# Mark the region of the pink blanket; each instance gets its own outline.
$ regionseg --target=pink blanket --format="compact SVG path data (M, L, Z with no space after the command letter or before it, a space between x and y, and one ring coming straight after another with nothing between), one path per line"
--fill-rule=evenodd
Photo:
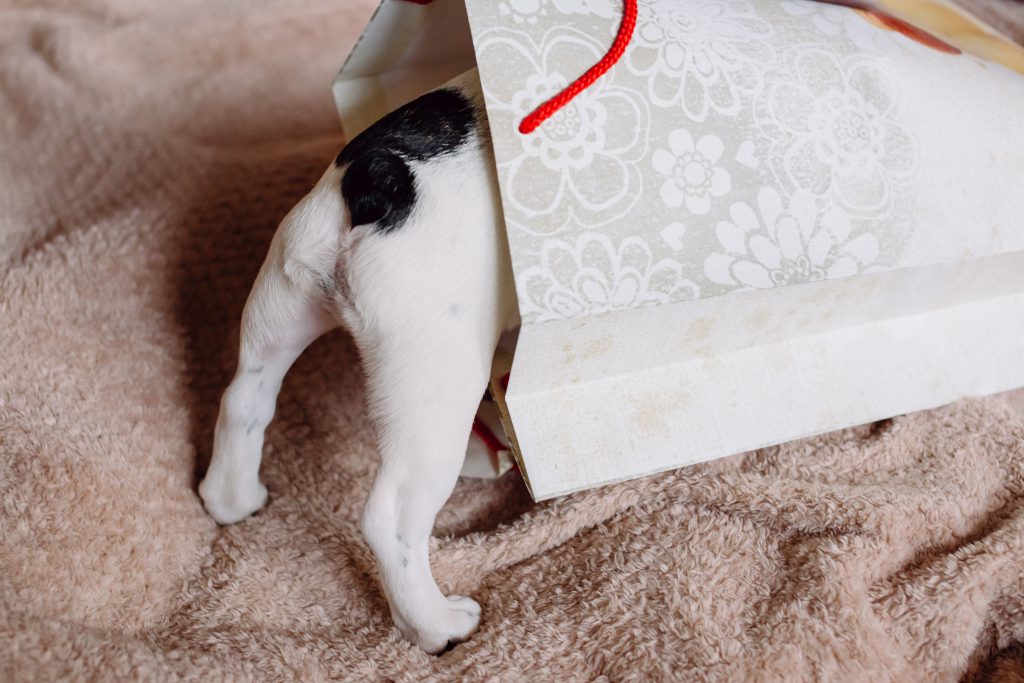
M341 332L317 342L287 377L263 463L271 504L245 523L221 530L204 513L194 487L207 459L218 398L232 371L240 309L276 224L343 145L327 86L372 8L373 0L175 0L7 0L0 11L0 681L103 680L686 680L1022 680L1024 665L1024 417L1021 395L973 401L534 505L514 473L494 482L461 482L437 523L433 568L444 588L477 597L485 610L480 632L444 656L430 657L402 641L392 626L357 520L375 467L373 439L364 413L357 353ZM1003 2L986 3L1019 22Z

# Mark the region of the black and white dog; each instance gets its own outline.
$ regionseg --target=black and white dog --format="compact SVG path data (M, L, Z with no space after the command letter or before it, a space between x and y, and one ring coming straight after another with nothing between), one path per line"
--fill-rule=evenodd
M314 187L281 222L243 311L238 368L221 401L211 464L199 491L209 513L222 525L240 521L264 505L268 494L258 475L265 430L273 415L283 376L301 352L320 335L339 326L347 327L359 347L368 381L369 410L379 439L380 465L364 511L362 530L376 558L394 621L405 637L429 653L467 638L479 624L480 606L469 597L443 595L431 575L427 546L437 512L449 496L459 476L474 415L487 382L493 354L501 332L518 324L513 282L499 205L497 181L478 77L475 70L393 112L351 141Z

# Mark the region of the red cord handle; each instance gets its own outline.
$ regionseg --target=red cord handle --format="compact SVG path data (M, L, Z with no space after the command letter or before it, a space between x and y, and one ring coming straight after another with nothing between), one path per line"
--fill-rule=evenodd
M519 132L525 135L533 132L545 121L570 102L581 92L590 86L620 60L629 44L636 26L638 11L637 0L624 0L624 8L622 20L614 42L604 57L565 89L539 106L522 121L519 127Z

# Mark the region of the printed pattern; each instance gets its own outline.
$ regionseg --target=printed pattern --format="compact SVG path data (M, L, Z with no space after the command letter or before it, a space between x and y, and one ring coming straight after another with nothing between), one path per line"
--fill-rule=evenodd
M773 34L770 25L756 14L752 4L743 0L690 0L683 2L672 0L651 0L642 7L633 41L626 60L629 69L646 80L646 96L658 107L680 106L690 120L704 121L711 112L734 116L741 111L744 96L755 91L762 81L762 65L772 58L772 49L766 40Z
M627 237L616 245L602 233L583 233L573 242L556 239L547 240L544 244L539 265L524 271L518 279L518 292L522 314L540 319L573 317L697 297L699 293L699 286L684 277L681 263L668 258L655 262L650 245L640 237Z
M668 207L678 208L684 205L690 213L701 215L707 214L711 207L712 197L720 197L729 191L731 184L731 176L724 168L718 165L723 153L723 143L716 135L705 135L697 143L686 129L679 129L672 132L668 139L669 149L657 149L652 156L652 165L665 179L660 188L660 197Z
M890 266L898 260L901 241L892 235L906 229L902 206L910 200L920 164L919 142L903 118L902 91L889 57L895 50L926 60L928 48L873 23L854 10L794 0L641 0L636 34L620 64L529 137L516 132L519 121L539 103L558 92L604 54L618 25L619 4L594 0L504 0L500 3L471 2L471 12L486 28L475 39L492 129L523 322L579 317L643 305L670 303L742 289L772 287L850 275Z
M559 15L594 15L606 18L614 17L617 5L613 5L612 0L504 0L498 4L500 13L504 16L510 18L516 24L534 25L552 14Z
M488 40L481 49L481 59L497 59L510 71L524 76L506 84L517 88L504 91L491 87L487 93L491 126L513 131L506 139L516 148L495 150L504 159L499 168L507 186L506 203L515 210L509 216L513 228L529 233L551 234L575 227L596 227L627 215L643 190L639 163L645 154L649 122L647 107L641 95L603 79L585 91L528 137L516 132L519 122L541 103L563 90L574 77L564 65L597 62L603 51L597 40L575 29L557 29L548 33L541 45L535 45L525 33L504 31Z
M787 206L774 188L766 187L759 192L755 208L739 201L730 207L729 220L717 224L716 235L724 252L711 254L705 261L705 274L713 282L726 285L738 285L754 288L765 288L854 275L875 263L878 256L878 242L870 232L851 239L851 224L848 214L840 207L833 205L822 213L813 194L805 190L799 190L792 195Z
M842 59L822 49L807 49L794 54L785 64L769 73L769 84L755 101L754 117L760 131L773 138L770 159L779 182L791 190L805 189L824 196L831 196L845 207L870 214L882 214L891 203L893 188L899 180L908 178L916 167L917 153L911 135L899 121L897 93L891 79L879 65L860 57Z

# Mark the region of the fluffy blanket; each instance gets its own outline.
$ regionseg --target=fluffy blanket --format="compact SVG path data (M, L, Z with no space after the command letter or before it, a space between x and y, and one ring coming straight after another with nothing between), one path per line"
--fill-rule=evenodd
M288 376L268 438L263 475L271 493L270 506L242 525L220 529L205 515L194 489L207 460L218 398L232 371L240 310L276 224L343 145L327 86L373 6L372 0L5 0L0 15L0 681L104 680L656 680L1021 680L1024 667L1024 418L1020 394L977 400L534 505L514 473L492 482L462 481L438 520L432 558L443 588L475 596L486 610L479 633L444 656L430 657L402 641L392 625L357 521L376 465L355 349L342 332L318 341Z

